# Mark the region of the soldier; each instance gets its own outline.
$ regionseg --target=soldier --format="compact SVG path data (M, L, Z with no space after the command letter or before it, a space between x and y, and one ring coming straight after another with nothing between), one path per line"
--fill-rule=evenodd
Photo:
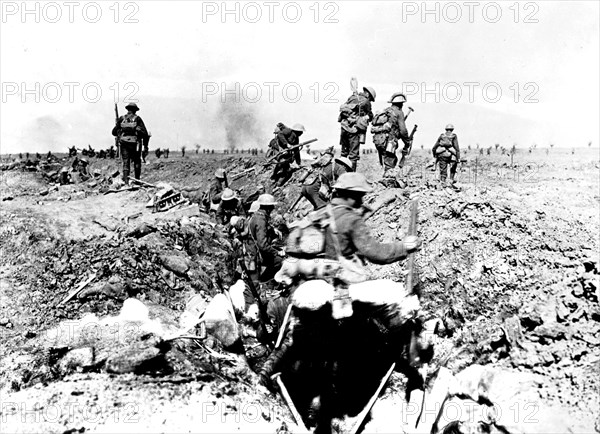
M169 158L169 150L167 147L164 151L165 158Z
M136 103L128 103L126 107L128 113L118 118L115 126L112 131L113 136L118 137L123 161L123 180L125 184L129 183L130 166L133 161L134 167L134 175L135 179L139 179L141 174L141 161L142 147L147 153L148 139L148 133L142 119L136 114L139 109Z
M341 106L338 121L341 125L340 143L341 147L341 156L349 158L352 162L352 170L356 171L358 161L360 158L360 145L365 143L365 137L369 122L373 120L373 115L370 103L375 101L376 93L372 87L364 87L363 92L350 96L346 103Z
M205 207L206 207L210 210L216 211L219 204L221 200L221 196L224 190L228 185L226 178L226 173L224 169L220 168L215 171L215 176L213 180L210 185L207 198L204 202Z
M332 187L342 174L352 172L352 162L346 157L333 158L326 164L321 166L320 173L313 177L308 179L303 186L301 194L312 204L315 210L319 209L325 206L329 201L331 194ZM319 167L323 158L312 165Z
M455 183L454 179L456 172L458 163L460 159L460 151L457 136L453 133L454 127L451 123L446 126L446 131L440 135L433 148L432 151L434 157L437 161L440 169L440 180L442 183L446 183L448 165L450 164L450 183Z
M225 188L221 195L221 199L216 212L216 217L217 223L225 225L229 224L233 216L245 216L246 214L241 201L233 190Z
M406 155L412 143L405 125L405 118L402 110L402 106L406 101L405 95L401 93L395 93L388 102L392 105L376 115L371 130L373 134L373 142L378 152L380 164L384 166L384 177L393 176L392 170L396 167L398 160L396 153L398 146L398 141L401 140L405 143L401 154Z
M419 250L422 242L417 236L408 236L401 242L382 243L372 236L364 220L358 212L362 207L364 196L373 189L361 173L347 173L342 175L334 186L334 197L331 204L332 219L335 223L336 230L328 230L325 239L325 258L338 261L340 257L352 260L352 274L364 267L364 259L376 264L390 264L406 258L409 253ZM392 341L404 342L411 336L406 334L405 325L410 316L415 314L419 308L417 296L412 296L402 312L398 303L401 298L401 294L394 294L396 290L387 292L374 286L368 289L376 301L362 300L358 297L353 300L362 313L375 318L390 334ZM262 382L268 384L268 378L284 364L291 360L296 360L297 352L306 345L310 345L311 334L320 328L320 325L307 323L305 318L309 317L305 313L298 317L292 334L288 334L282 346L271 354L259 373ZM295 305L304 291L303 285L299 285L294 294ZM291 277L303 279L321 279L311 271L311 276L296 275ZM314 259L295 259L294 263L300 265L302 261L318 264ZM355 290L354 295L369 296ZM342 268L346 267L345 263L340 263ZM281 280L279 273L275 280Z
M292 175L293 169L297 169L301 163L300 150L296 149L288 153L283 154L278 158L271 177L275 184L280 186L289 180ZM276 154L299 144L299 139L305 131L304 125L296 124L289 128L282 123L278 124L279 131L276 136L276 141L273 146Z
M271 215L277 203L274 197L269 194L262 194L258 199L259 208L250 219L249 224L249 231L250 239L247 246L247 251L252 252L256 265L256 270L249 270L253 276L250 276L258 287L259 280L266 281L271 280L277 271L281 268L282 262L283 252L276 249L273 244L277 237L275 230L270 223ZM261 275L260 271L261 267L265 267L265 271Z

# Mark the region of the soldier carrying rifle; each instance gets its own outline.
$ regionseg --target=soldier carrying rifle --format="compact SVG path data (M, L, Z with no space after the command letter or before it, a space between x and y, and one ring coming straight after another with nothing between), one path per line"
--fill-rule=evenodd
M440 135L432 150L433 155L436 159L440 170L440 180L443 184L446 182L448 165L450 165L450 183L455 184L455 178L458 163L460 160L460 151L457 136L453 131L455 127L451 124L448 124L445 129L446 131Z
M112 133L118 140L123 161L123 180L127 185L129 182L130 166L133 161L134 168L134 175L135 179L139 179L141 174L142 148L147 155L149 135L142 119L136 114L139 109L136 103L130 103L125 107L128 112L123 116L117 118L115 127L113 128Z

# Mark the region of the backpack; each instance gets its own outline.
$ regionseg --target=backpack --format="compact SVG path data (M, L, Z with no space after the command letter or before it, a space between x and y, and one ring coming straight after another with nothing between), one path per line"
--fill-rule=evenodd
M454 135L449 136L446 134L441 134L439 141L439 146L443 147L444 148L453 148L453 143Z
M330 207L324 208L311 212L303 219L292 224L291 231L288 237L287 243L285 251L290 257L301 259L312 259L325 256L325 244L326 232L330 222Z
M120 123L120 140L126 142L137 143L137 115L134 114L130 116L128 115L124 115Z

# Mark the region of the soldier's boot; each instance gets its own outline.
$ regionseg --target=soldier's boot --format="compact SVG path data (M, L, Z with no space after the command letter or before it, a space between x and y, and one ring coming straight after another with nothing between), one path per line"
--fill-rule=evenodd
M356 161L352 161L352 172L356 172L357 171L357 167L358 161L354 160Z

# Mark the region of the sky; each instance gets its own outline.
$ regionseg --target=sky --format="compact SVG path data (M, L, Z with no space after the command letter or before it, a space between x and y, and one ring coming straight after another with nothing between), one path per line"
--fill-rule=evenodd
M600 113L599 28L600 2L390 2L364 1L332 2L235 2L156 1L40 2L0 1L0 80L3 88L0 109L0 149L1 153L65 151L68 146L105 148L113 144L114 102L122 115L126 101L135 100L140 107L139 114L153 135L149 147L191 148L266 147L276 123L302 123L307 131L304 138L318 138L321 147L339 144L338 107L351 95L350 78L357 77L360 86L372 86L377 92L374 111L384 110L392 93L405 90L412 113L406 122L409 129L418 124L414 145L431 147L448 122L454 124L461 145L549 146L565 147L598 146Z

